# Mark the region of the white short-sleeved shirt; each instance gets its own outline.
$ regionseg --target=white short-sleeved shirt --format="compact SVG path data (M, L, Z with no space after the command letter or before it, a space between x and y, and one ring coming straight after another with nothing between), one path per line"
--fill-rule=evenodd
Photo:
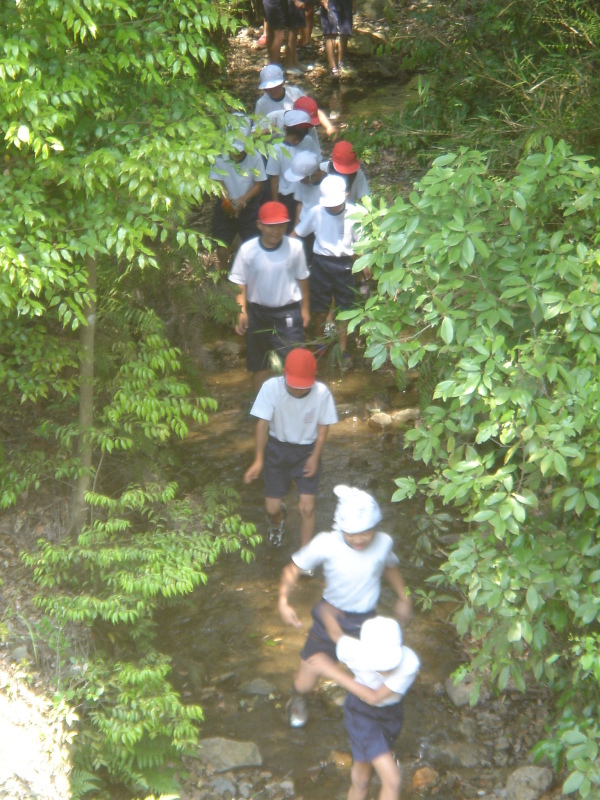
M293 193L294 187L294 183L287 180L284 176L285 171L291 167L294 156L301 151L309 151L319 155L312 141L307 135L298 145L293 145L283 142L279 142L274 145L276 153L269 156L266 167L266 172L268 176L279 176L279 185L278 189L279 193L285 195Z
M284 94L281 100L277 101L273 99L265 93L258 98L255 107L255 115L266 116L272 112L282 110L291 110L295 101L304 94L303 90L299 87L287 84L284 88Z
M284 131L284 124L283 119L285 110L270 112L267 116L270 126L276 128L283 133ZM312 126L307 133L307 137L311 139L316 147L319 159L322 157L320 142L319 141L316 126Z
M384 685L394 694L376 705L382 707L397 703L410 687L418 674L420 662L415 652L406 646L402 646L402 659L399 665L388 674L384 675L365 666L364 659L364 647L358 639L344 635L337 641L336 654L339 661L345 664L352 671L357 682L375 691Z
M347 194L348 201L354 204L364 197L370 194L369 184L363 169L360 166L350 188ZM333 168L331 161L325 161L320 164L320 169L327 174L339 174ZM342 175L345 179L350 176Z
M333 398L329 389L324 383L316 382L306 397L295 398L287 391L284 377L275 377L266 381L261 388L251 410L251 415L268 421L270 435L279 441L298 444L311 444L316 441L319 425L331 425L336 423L338 419Z
M284 236L279 246L273 250L264 247L258 237L249 240L241 245L235 257L228 277L231 282L246 286L246 297L248 301L272 308L278 308L301 300L303 296L297 281L308 278L309 273L302 243L297 239Z
M319 204L320 196L320 184L307 184L299 181L293 183L294 189L293 193L294 199L301 203L301 208L299 217L299 221L304 220L312 208Z
M247 153L242 161L236 162L225 156L216 157L214 166L208 175L211 179L223 182L229 197L233 200L240 198L250 190L255 182L266 181L266 175L264 162L259 152L252 155Z
M383 532L377 531L370 545L362 551L355 550L346 543L340 530L318 534L304 547L292 555L292 560L302 571L314 571L319 565L323 567L325 582L323 598L333 606L346 612L363 613L374 610L378 602L381 588L381 578L386 568L399 566L399 558L392 552L393 540L389 535Z
M357 238L358 225L356 221L352 221L347 218L355 211L355 206L346 203L345 208L339 214L332 214L324 207L320 205L314 206L295 228L295 233L300 237L304 237L311 233L315 233L314 253L333 257L349 256L353 255L353 245Z

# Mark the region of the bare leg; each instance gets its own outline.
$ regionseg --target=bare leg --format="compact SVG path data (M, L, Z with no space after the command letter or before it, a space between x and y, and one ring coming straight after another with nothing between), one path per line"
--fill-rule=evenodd
M351 786L348 795L348 800L366 800L368 794L369 786L373 771L370 763L366 762L354 762L351 771Z
M299 509L301 517L300 534L301 532L301 546L304 547L311 540L314 533L315 525L315 495L300 494L299 501Z
M253 389L257 394L258 392L265 381L269 378L270 374L270 370L261 370L253 373L252 374Z
M345 354L347 346L348 331L348 327L347 322L338 322L338 336L340 348L341 352Z
M290 30L288 33L288 38L286 52L286 65L289 67L299 67L299 63L297 53L297 42L298 30Z
M341 35L339 41L339 61L346 61L347 46L349 37L346 35Z
M282 507L282 498L267 498L265 500L265 509L272 521L273 525L277 525L283 520Z
M325 46L327 59L329 68L333 70L336 66L335 51L335 37L327 36L325 40Z
M327 312L318 312L313 315L315 333L317 337L322 337L324 334L324 330L325 324L327 317Z
M293 683L293 687L298 694L307 694L315 688L318 682L318 675L313 672L305 661L301 660L299 669L294 678Z
M280 61L280 51L285 39L285 31L278 29L274 30L267 24L267 51L270 63L278 64Z
M388 752L374 759L372 763L381 781L381 788L379 796L379 800L399 800L401 787L401 773L399 768L391 753Z

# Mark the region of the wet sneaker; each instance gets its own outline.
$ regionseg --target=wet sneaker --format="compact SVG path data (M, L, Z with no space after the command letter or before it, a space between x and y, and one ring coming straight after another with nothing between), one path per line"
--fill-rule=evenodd
M338 68L334 67L335 68L332 68L330 72L331 78L335 80L339 80L340 76L340 72Z
M306 700L302 695L297 694L293 694L288 704L288 716L290 727L295 728L300 728L305 726L308 719L308 710Z
M336 331L335 322L327 322L324 327L324 336L330 338L334 338Z
M286 67L286 72L288 75L301 76L303 75L305 71L306 70L302 68L302 65L301 65L297 67L296 66Z
M272 522L270 517L267 514L268 528L268 537L269 543L273 546L279 546L282 544L284 535L284 524L287 511L286 505L282 502L281 508L282 518L280 523L276 524Z

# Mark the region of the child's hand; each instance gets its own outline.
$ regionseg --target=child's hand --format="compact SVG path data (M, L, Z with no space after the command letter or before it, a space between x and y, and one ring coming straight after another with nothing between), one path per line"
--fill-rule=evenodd
M394 614L401 623L408 623L412 615L412 602L410 597L407 596L401 599L398 599L394 607Z
M286 624L298 628L303 627L293 607L288 604L287 601L284 602L280 600L279 605L279 611L281 619Z
M307 459L304 466L303 471L303 477L313 477L317 472L319 465L319 460L313 452Z
M262 470L263 466L262 461L254 461L244 474L243 479L244 483L248 484L258 478Z
M245 335L247 331L248 327L248 320L247 315L245 311L239 311L238 322L234 328L236 333L241 336Z

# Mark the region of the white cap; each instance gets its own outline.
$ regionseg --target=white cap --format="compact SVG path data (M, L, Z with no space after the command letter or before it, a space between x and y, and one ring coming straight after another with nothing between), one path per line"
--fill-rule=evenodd
M291 166L284 173L285 179L290 182L299 181L311 175L317 171L319 164L318 155L310 151L301 151L294 156Z
M272 88L284 83L284 74L282 68L276 64L269 64L261 69L259 79L260 77L259 88L262 90Z
M338 502L334 516L334 520L338 527L346 534L357 534L374 528L382 519L381 509L373 497L365 492L356 488L338 484L333 491L338 498Z
M400 625L395 619L378 616L364 621L360 630L360 641L363 654L361 661L366 668L378 671L386 671L396 668L401 662L403 657L402 636Z
M335 175L327 175L320 184L321 195L320 200L320 205L327 207L335 207L346 203L346 182L343 177Z
M285 111L283 118L283 123L285 127L292 127L300 125L311 126L310 116L306 111L292 109Z
M249 137L252 132L252 124L248 116L241 112L235 112L230 117L226 128L227 132L233 132L237 135L245 137ZM244 139L236 138L232 143L232 147L242 153L245 149L246 145Z

